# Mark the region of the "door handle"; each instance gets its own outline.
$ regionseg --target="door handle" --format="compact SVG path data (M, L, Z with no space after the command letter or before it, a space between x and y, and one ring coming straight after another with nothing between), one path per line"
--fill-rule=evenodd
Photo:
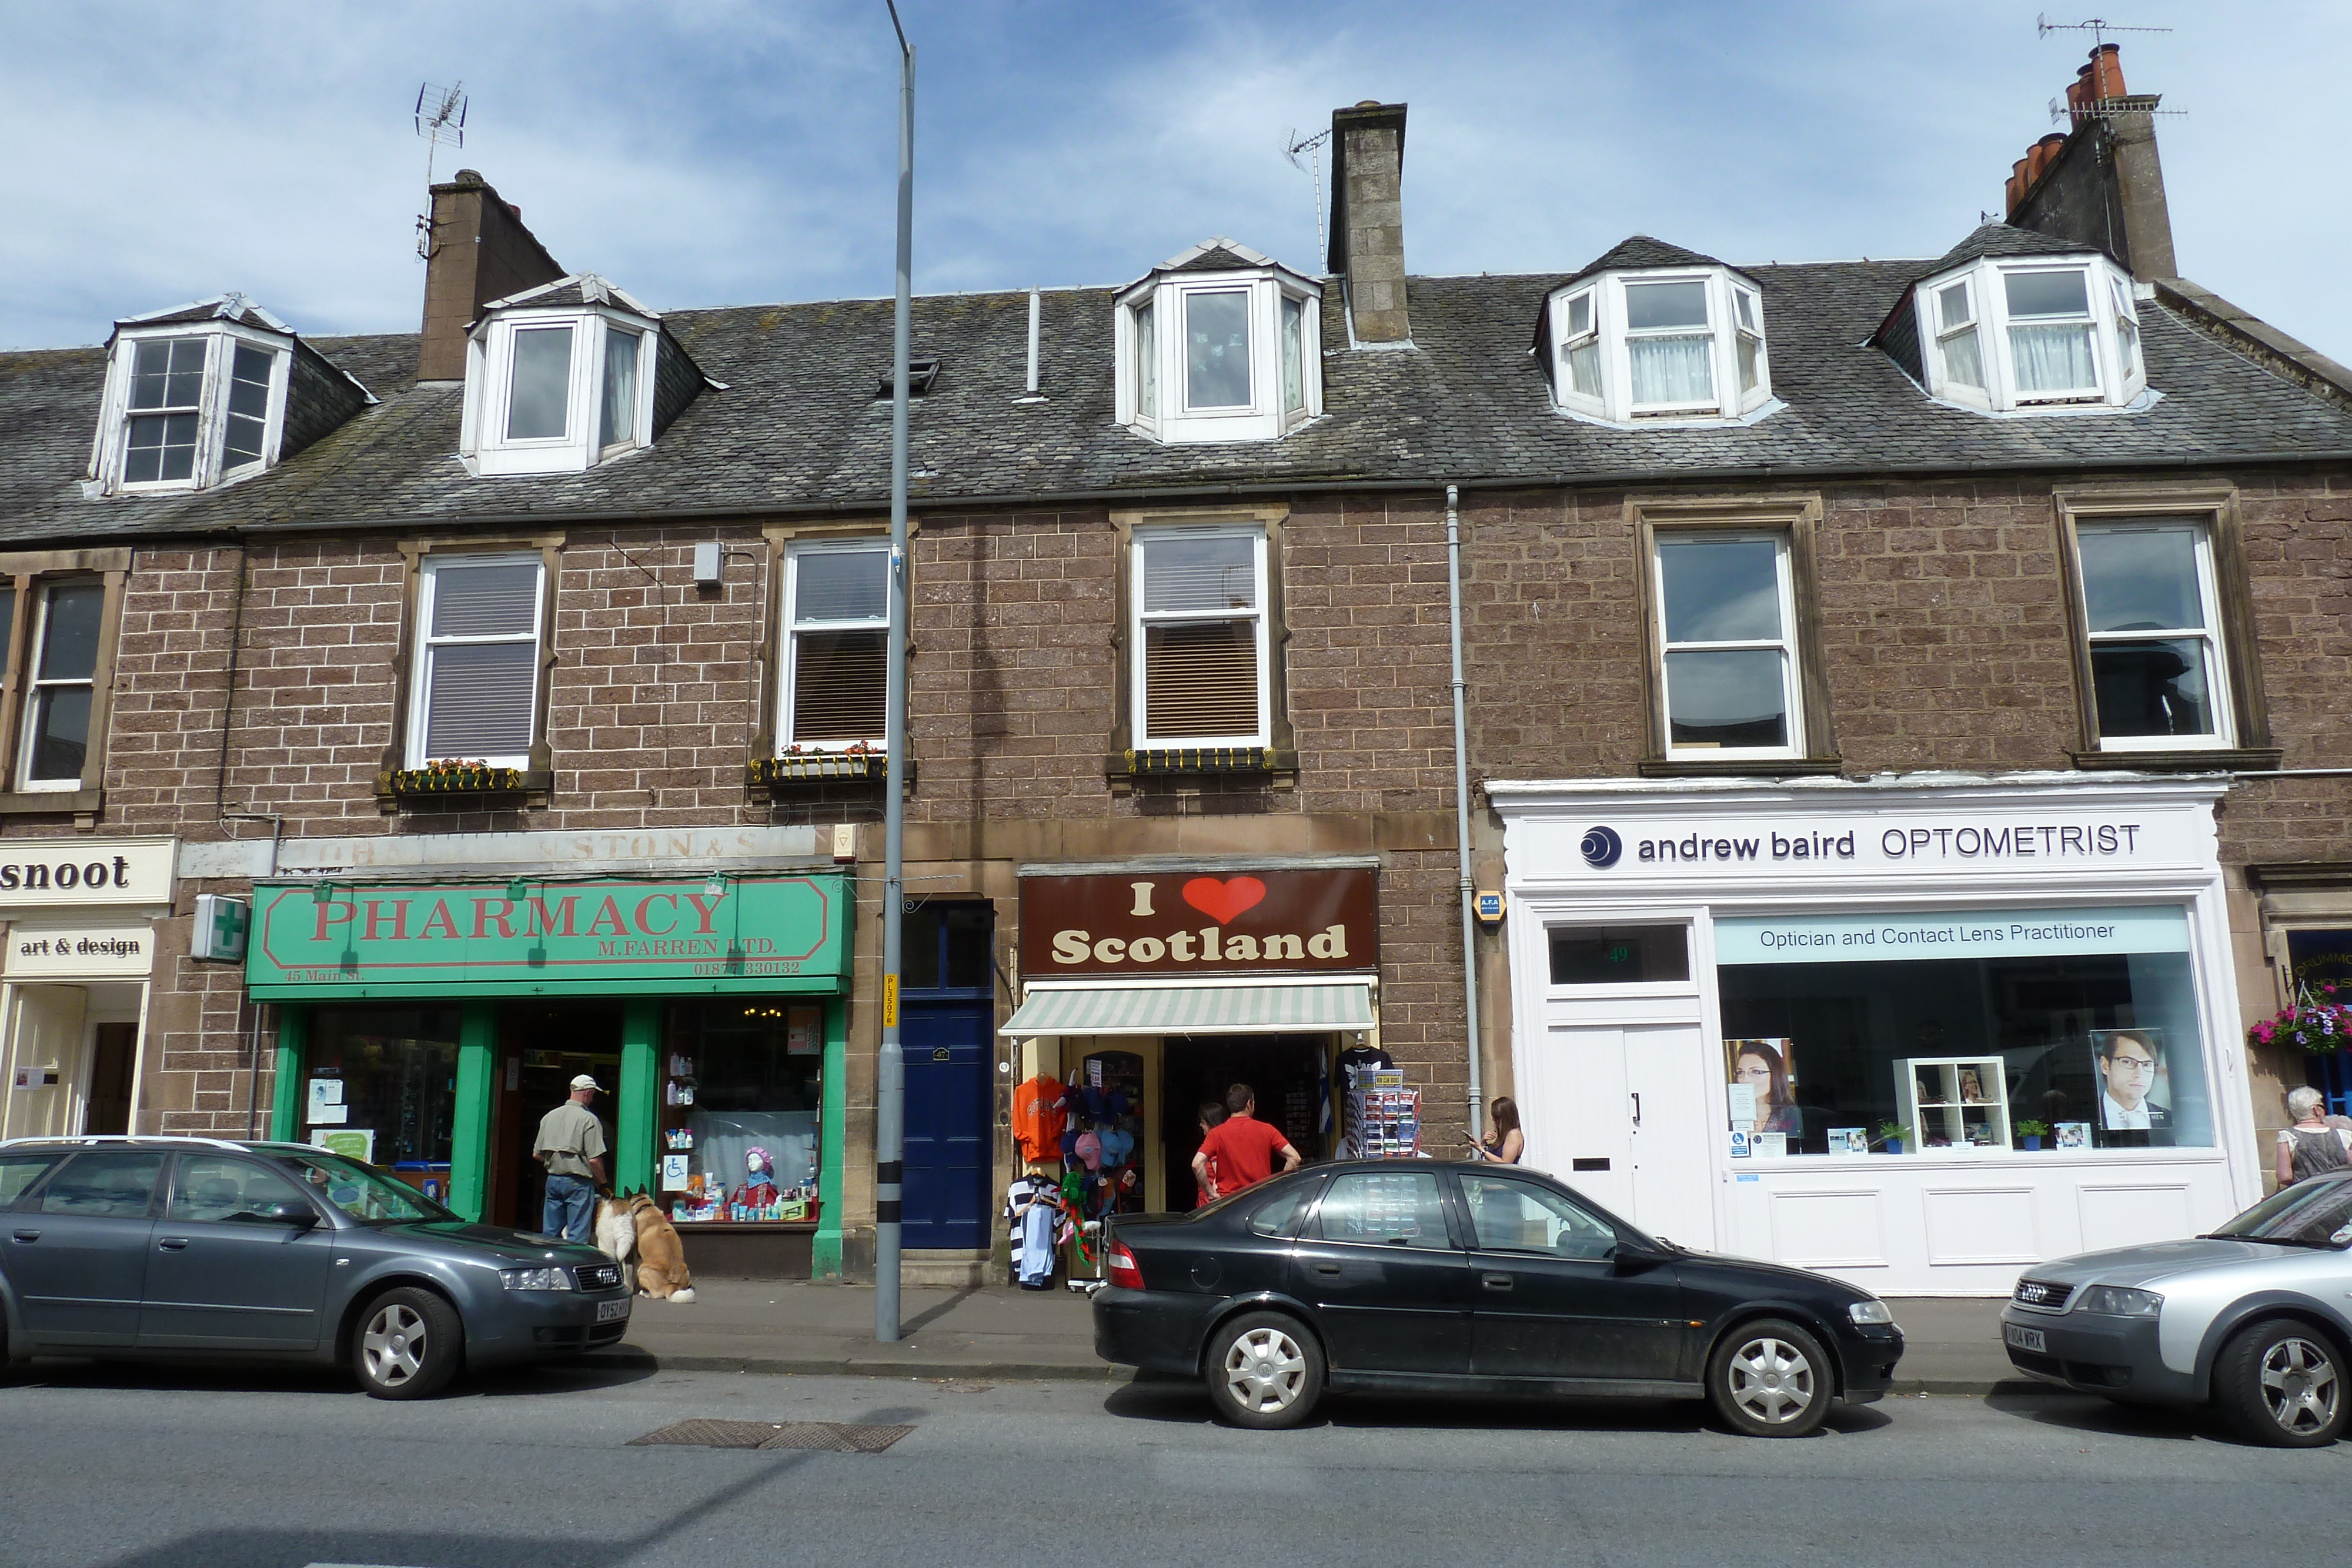
M1342 1272L1340 1264L1319 1262L1312 1265L1316 1273L1327 1275L1338 1275Z
M1633 1124L1637 1128L1642 1125L1643 1119L1640 1092L1633 1092L1631 1096L1633 1106Z
M1487 1272L1481 1275L1481 1283L1486 1290L1497 1292L1508 1292L1514 1288L1515 1277L1507 1273Z
M20 1242L36 1242L42 1233L37 1229L19 1229L13 1232L14 1239Z
M159 1239L159 1249L165 1250L183 1250L189 1245L187 1239L176 1237L166 1237Z

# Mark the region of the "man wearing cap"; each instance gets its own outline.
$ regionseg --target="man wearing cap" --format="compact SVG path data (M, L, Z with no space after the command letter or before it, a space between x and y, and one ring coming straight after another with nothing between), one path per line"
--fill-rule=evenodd
M590 1241L596 1189L604 1183L605 1142L602 1125L590 1108L600 1087L593 1077L584 1073L572 1078L568 1100L547 1113L540 1124L532 1153L547 1169L542 1232L583 1243Z

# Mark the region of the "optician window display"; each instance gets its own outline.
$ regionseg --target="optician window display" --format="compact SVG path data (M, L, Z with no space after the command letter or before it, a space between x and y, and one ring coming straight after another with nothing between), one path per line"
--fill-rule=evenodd
M2155 908L1718 919L1718 1005L1732 1072L1732 1131L1760 1131L1768 1110L1788 1154L1891 1154L2022 1147L2028 1135L2054 1148L2212 1147L2215 1135L2183 910ZM1983 956L1926 956L1974 946ZM1801 1081L1788 1065L1801 1056L1806 1068Z

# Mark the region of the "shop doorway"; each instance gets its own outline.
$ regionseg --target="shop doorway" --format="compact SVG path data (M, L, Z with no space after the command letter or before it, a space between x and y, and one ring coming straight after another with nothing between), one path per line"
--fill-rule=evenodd
M139 988L135 984L26 984L16 988L6 1047L0 1053L10 1064L5 1108L0 1108L0 1137L121 1134L130 1133L139 1025Z
M83 1133L94 1135L121 1135L130 1134L132 1083L139 1031L136 1021L94 1021L90 1026L90 1075Z
M1280 1128L1305 1158L1311 1160L1323 1156L1322 1108L1328 1093L1327 1066L1334 1040L1328 1035L1167 1037L1162 1045L1161 1143L1166 1154L1165 1198L1168 1210L1181 1212L1195 1207L1200 1196L1191 1163L1202 1142L1198 1113L1203 1102L1223 1103L1231 1085L1246 1082L1256 1093L1259 1118Z
M990 1243L993 1029L992 908L990 904L927 903L907 912L902 927L901 1042L905 1073L905 1116L902 1144L902 1244L906 1249L981 1250Z
M603 1087L593 1107L605 1133L607 1181L614 1176L617 1143L614 1120L621 1060L621 1008L612 999L509 1002L500 1007L488 1187L483 1214L489 1222L536 1233L543 1222L545 1171L531 1155L540 1120L569 1097L571 1079L584 1072Z

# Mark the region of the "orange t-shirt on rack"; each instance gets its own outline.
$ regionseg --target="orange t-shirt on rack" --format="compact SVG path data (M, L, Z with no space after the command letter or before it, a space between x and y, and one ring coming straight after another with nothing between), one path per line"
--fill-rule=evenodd
M1060 1156L1060 1138L1066 1124L1065 1086L1056 1078L1042 1074L1022 1083L1014 1092L1012 1121L1013 1134L1024 1160L1034 1163L1055 1160Z

